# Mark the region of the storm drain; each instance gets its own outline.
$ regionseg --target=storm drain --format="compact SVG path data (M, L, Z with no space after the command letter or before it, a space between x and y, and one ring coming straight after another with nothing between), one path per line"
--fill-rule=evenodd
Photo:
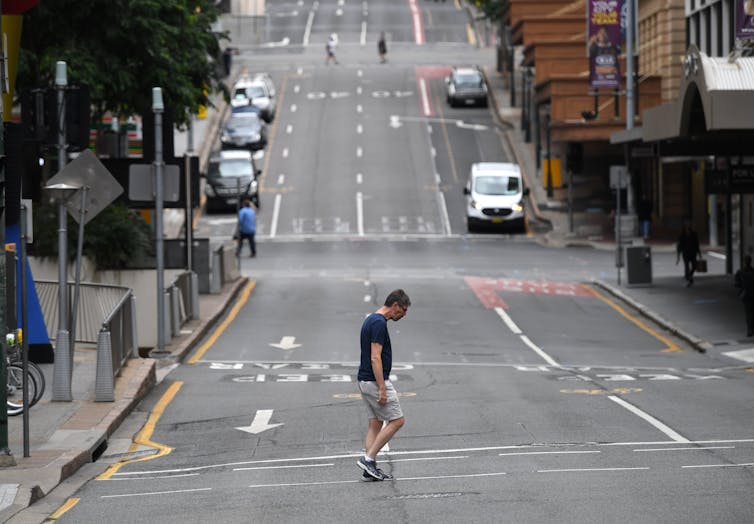
M465 495L477 494L479 493L465 492L443 492L439 493L425 493L411 494L391 496L385 497L389 500L423 499L429 499L444 498L457 497Z

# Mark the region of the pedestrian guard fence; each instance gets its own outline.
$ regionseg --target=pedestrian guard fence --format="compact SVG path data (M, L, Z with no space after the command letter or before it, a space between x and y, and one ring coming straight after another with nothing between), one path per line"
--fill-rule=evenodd
M92 283L80 283L79 303L74 334L76 343L96 344L97 354L95 392L95 401L114 401L114 381L129 358L139 356L136 317L136 298L130 288L112 285ZM198 295L197 274L187 271L178 275L164 291L165 310L170 312L165 318L164 332L172 337L178 334L182 325L190 319L198 318ZM48 333L58 333L58 282L53 281L37 280L35 284ZM69 298L74 296L73 284L68 282ZM69 311L73 310L69 303Z

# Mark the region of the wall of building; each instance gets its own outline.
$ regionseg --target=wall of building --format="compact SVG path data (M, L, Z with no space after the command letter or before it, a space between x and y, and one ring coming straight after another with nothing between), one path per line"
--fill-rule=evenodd
M659 75L662 79L662 103L673 100L677 97L682 77L682 67L681 60L686 52L686 20L683 0L639 0L638 22L639 68L640 78L650 75Z

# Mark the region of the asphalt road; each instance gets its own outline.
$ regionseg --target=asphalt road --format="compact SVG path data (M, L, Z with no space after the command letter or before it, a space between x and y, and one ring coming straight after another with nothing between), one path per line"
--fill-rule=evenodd
M279 111L265 161L258 258L242 260L242 269L253 281L230 312L187 362L175 368L124 425L125 430L141 427L142 456L89 481L73 495L80 500L58 522L366 522L751 522L754 444L751 401L752 374L696 352L588 283L612 272L613 253L541 247L528 235L465 235L461 189L471 161L509 159L491 113L485 109L449 109L442 103L443 75L452 64L490 59L490 50L478 50L467 42L466 15L451 2L332 2L275 4L264 37L276 46L248 46L239 58L258 70L268 65L281 91ZM408 421L378 461L396 481L363 483L357 464L367 421L355 383L360 323L396 287L405 288L414 303L403 320L390 324L395 363L392 375ZM204 216L199 230L217 242L228 241L234 217ZM340 66L325 66L320 46L331 31L340 34ZM381 27L391 27L390 62L381 66L371 45ZM411 5L424 11L426 46L415 46ZM673 262L658 255L654 261L659 271Z

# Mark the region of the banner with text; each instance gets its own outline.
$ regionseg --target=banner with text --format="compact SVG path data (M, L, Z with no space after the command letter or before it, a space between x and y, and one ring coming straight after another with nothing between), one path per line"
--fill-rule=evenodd
M736 22L736 37L745 40L750 40L754 39L754 0L736 0L735 6Z
M619 58L621 51L622 36L621 31L621 13L623 0L587 0L588 53L590 68L590 83L592 88L618 88L621 84L621 76Z

